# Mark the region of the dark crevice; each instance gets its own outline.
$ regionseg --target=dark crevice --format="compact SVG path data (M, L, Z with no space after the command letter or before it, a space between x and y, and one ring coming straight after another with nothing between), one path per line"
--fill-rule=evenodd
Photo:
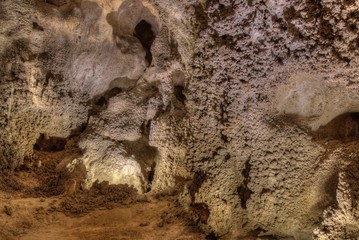
M210 211L208 205L204 203L192 203L191 206L193 212L195 216L198 220L199 222L203 224L207 224L208 219L210 215Z
M146 121L141 124L140 129L142 135L144 135L149 136L151 124L152 121L150 120L148 121Z
M251 164L249 163L250 159L248 159L245 164L245 167L242 172L242 175L244 179L242 185L237 188L237 192L240 198L241 203L241 207L244 209L247 209L247 202L250 198L253 193L248 187L248 183L250 182L250 176Z
M154 178L156 165L156 161L159 154L159 152L157 148L149 145L148 135L143 135L143 137L137 140L133 141L129 141L127 140L121 141L121 143L125 148L127 154L126 156L128 157L133 156L140 165L145 178L148 182L151 186L151 184ZM147 191L150 191L150 186L147 188Z
M148 173L148 181L151 185L152 181L153 183L155 171L156 163L154 162L153 166L149 172Z
M146 54L145 58L147 61L148 65L151 65L152 59L151 46L156 36L152 29L152 25L146 21L145 20L141 20L135 27L133 35L137 38L138 38L146 52Z
M199 192L198 191L202 185L207 179L208 178L206 173L205 173L201 171L197 171L199 172L195 172L194 175L192 182L188 187L192 202L196 201L195 200L195 194Z
M266 232L268 232L260 227L256 227L255 229L251 231L248 235L253 237L257 237L262 234Z
M108 90L102 94L94 97L92 101L92 108L90 111L90 115L94 115L99 112L104 110L108 107L108 103L109 99L123 92L123 91L121 88L115 87Z
M359 140L359 113L355 112L347 113L338 116L324 126L321 126L318 130L313 133L314 140L321 140L325 139L332 140L338 140L343 142L347 142Z
M223 142L224 143L229 143L229 140L227 135L222 132L221 133L221 139Z
M117 87L115 87L111 89L106 92L106 98L108 98L108 99L113 97L122 92L122 89Z
M183 92L184 92L184 87L179 85L175 85L177 86L174 86L174 94L177 100L184 104L185 100L186 102L186 97Z
M106 103L108 103L106 98L103 96L101 96L101 97L95 100L94 104L97 106L103 107L104 106L108 104Z
M67 141L65 138L57 137L48 137L43 134L40 134L40 136L34 145L34 150L48 152L55 152L64 150Z
M208 240L218 240L219 239L215 233L213 232L211 232L211 233L207 235L205 239Z
M333 169L332 173L328 175L324 183L322 198L315 206L314 210L321 213L330 206L331 209L338 209L337 191L342 192L344 187L346 194L349 194L344 198L349 200L350 209L358 209L359 189L358 181L359 183L359 164L358 159L359 153L358 149L359 149L358 141L344 142L336 140L334 141L326 141L323 145L327 150L328 154L336 150L340 149L337 156L341 163ZM320 231L327 233L331 232L330 226L327 225L323 219L323 214L318 215L318 222L322 222L320 226ZM348 235L340 239L355 239L358 233L354 233L349 230ZM324 214L325 219L331 218L333 211L329 211ZM340 176L341 187L338 187L339 177ZM350 234L355 234L355 238L353 235Z
M59 7L64 5L68 3L68 0L45 0L45 2L56 6Z
M45 31L43 30L45 29L36 22L34 22L32 23L33 29L41 31Z

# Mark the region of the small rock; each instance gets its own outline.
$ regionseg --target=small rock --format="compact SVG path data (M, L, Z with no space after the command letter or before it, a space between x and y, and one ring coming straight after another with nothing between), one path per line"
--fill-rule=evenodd
M13 210L10 206L6 205L4 207L4 211L8 216L12 216L13 214Z
M141 224L138 226L143 227L149 226L149 223L147 222L143 222L145 223L139 223Z
M109 190L109 183L108 181L104 181L100 183L99 186L100 193L104 195L108 194Z

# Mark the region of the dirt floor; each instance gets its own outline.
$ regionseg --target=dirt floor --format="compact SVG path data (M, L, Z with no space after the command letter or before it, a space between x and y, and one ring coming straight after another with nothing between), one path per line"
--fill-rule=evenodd
M0 216L0 239L6 240L15 239L38 240L42 239L63 240L78 240L83 239L94 240L109 239L107 240L152 239L174 239L178 240L183 239L205 239L203 235L190 228L182 218L171 215L171 208L173 208L173 204L167 201L154 201L138 203L123 206L119 206L112 209L96 209L80 217L76 216L68 216L63 213L56 210L56 207L61 200L60 198L15 198L11 195L2 195L0 206L3 210Z
M136 190L125 185L110 185L105 182L96 184L89 190L82 189L81 181L84 177L84 167L79 163L70 174L65 168L69 161L82 153L69 142L65 148L54 151L48 151L38 148L31 160L26 160L22 166L14 170L3 171L0 177L0 240L78 240L82 239L91 240L120 240L147 239L180 240L191 239L195 240L206 239L205 235L199 231L196 221L178 204L175 196L164 196L138 195Z

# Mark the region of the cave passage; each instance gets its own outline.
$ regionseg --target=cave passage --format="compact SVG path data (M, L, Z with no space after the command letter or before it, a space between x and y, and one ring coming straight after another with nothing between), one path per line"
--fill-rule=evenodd
M151 24L144 20L141 20L136 26L133 35L137 38L138 38L146 52L145 60L146 59L148 63L149 66L151 64L152 60L151 46L156 36L155 35L152 29L152 28Z

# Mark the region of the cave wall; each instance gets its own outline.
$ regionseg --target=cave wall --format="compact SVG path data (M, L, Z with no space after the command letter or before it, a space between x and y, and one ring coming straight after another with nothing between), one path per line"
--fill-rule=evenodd
M355 1L310 1L251 0L177 1L156 0L146 1L115 0L77 1L6 1L0 1L0 50L1 128L0 163L3 168L19 166L25 158L31 158L33 149L40 136L66 138L76 135L80 136L79 146L84 153L80 160L88 170L86 185L90 186L96 180L131 184L141 192L162 192L173 188L181 189L181 202L193 211L203 229L225 239L244 239L260 237L267 239L351 239L359 236L357 196L357 156L356 145L358 128L355 113L359 111L358 84L358 28L359 4Z
M205 27L199 29L195 47L193 70L187 93L187 108L191 110L190 122L193 138L192 144L185 159L196 174L206 172L206 178L196 193L195 202L207 203L210 213L208 224L222 234L233 237L250 233L254 236L278 236L299 239L310 239L315 228L317 233L316 238L325 239L333 233L336 239L346 239L342 232L335 236L337 230L320 229L320 221L331 222L321 215L326 208L337 208L334 203L340 188L330 179L336 179L338 163L330 154L333 150L313 140L312 132L342 113L357 111L358 103L357 93L358 35L357 21L358 5L353 1L209 1L198 5L195 11L196 17ZM343 211L353 219L353 208ZM353 229L357 229L357 223L351 225ZM346 193L353 190L345 188ZM337 221L337 226L343 225Z
M87 166L88 174L85 186L90 187L95 180L107 180L114 184L127 183L134 186L141 192L150 191L157 159L166 159L166 152L157 151L166 136L172 134L163 126L157 126L156 131L165 133L153 139L151 129L155 120L162 124L161 117L175 112L179 115L184 108L183 95L182 91L186 83L186 66L190 61L190 50L189 39L183 36L190 31L184 27L182 33L176 34L171 30L178 20L168 22L160 20L159 12L150 2L117 0L112 2L104 1L1 1L2 48L1 69L2 109L2 121L1 138L2 144L1 165L5 168L16 168L26 159L31 159L36 143L42 138L49 141L53 138L69 139L80 135L79 146L85 154L79 161ZM172 184L167 183L157 189L163 189ZM167 149L176 143L168 143Z

